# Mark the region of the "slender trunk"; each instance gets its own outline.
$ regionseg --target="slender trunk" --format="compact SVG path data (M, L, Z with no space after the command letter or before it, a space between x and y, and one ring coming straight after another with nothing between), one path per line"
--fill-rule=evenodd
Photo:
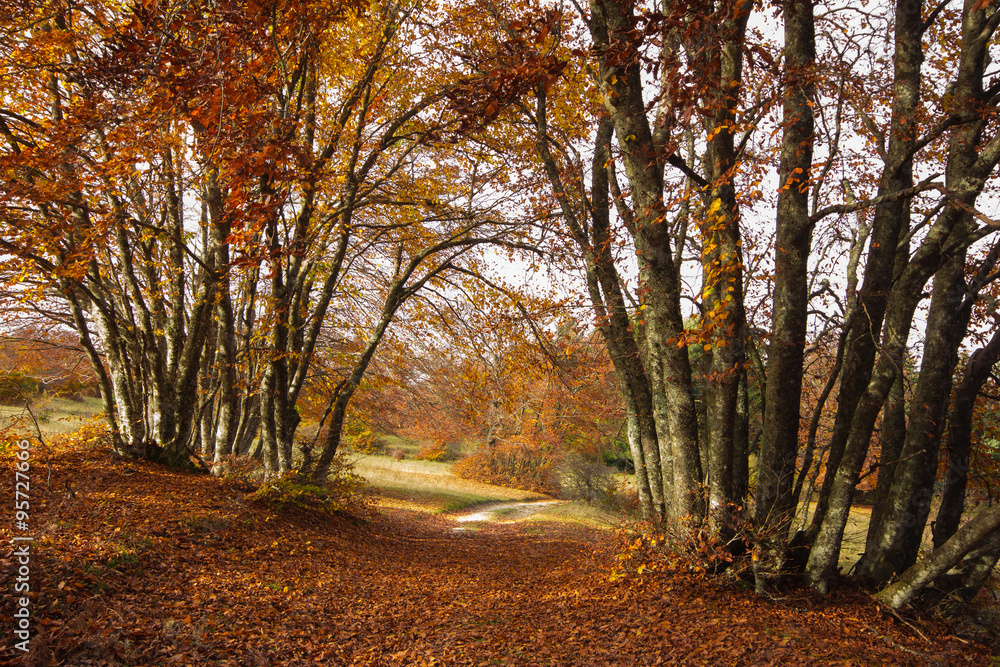
M869 536L859 572L885 582L895 573L901 572L916 562L924 529L930 509L944 419L949 402L953 370L957 362L957 352L967 325L968 313L964 319L959 314L965 289L965 252L949 259L945 267L936 274L926 333L921 369L911 405L908 425L905 430L905 441L885 505ZM897 429L901 425L889 424Z
M782 565L785 545L795 513L794 481L799 439L803 364L808 313L808 279L812 232L808 198L814 138L812 106L815 53L815 33L812 1L792 0L784 5L785 35L785 76L788 80L784 98L784 129L779 170L780 188L776 216L775 267L772 326L766 375L766 407L763 424L763 436L758 466L755 522L758 532L766 536L765 555L755 562L756 589L761 593L766 587L766 579L777 573L764 569Z
M639 288L643 298L642 314L645 330L646 366L652 391L652 407L665 482L672 492L667 511L674 520L691 517L697 524L705 514L701 491L701 464L698 449L698 427L691 385L691 371L686 347L683 343L683 324L680 307L680 280L671 250L671 234L665 219L662 166L649 158L657 153L645 108L642 92L641 68L635 65L638 57L633 40L625 35L632 29L635 7L605 0L593 0L590 30L599 54L601 79L607 109L614 125L631 191L635 246L639 267ZM616 51L613 57L609 54L612 42Z
M928 276L936 270L921 370L910 409L906 438L889 496L884 518L869 541L860 571L882 582L916 562L924 528L929 514L940 444L959 347L967 327L971 310L962 302L966 291L965 267L966 251L975 228L970 212L961 206L951 206L942 213L928 237L940 245L928 248L924 242L905 273ZM972 207L1000 157L1000 147L995 139L983 147L983 119L975 115L951 136L949 146L945 185L953 200ZM961 51L953 95L970 106L986 102L982 84L986 68L989 37L995 29L995 22L988 17L981 4L968 0L963 11Z
M733 181L737 167L734 137L736 113L742 84L744 38L752 3L739 1L732 9L732 15L719 26L711 71L718 71L719 75L705 101L705 106L713 112L706 128L709 137L705 160L706 179L712 184L712 203L701 225L704 248L702 263L704 290L704 312L708 314L703 325L709 335L708 370L703 389L708 478L708 515L714 532L727 540L731 529L728 513L733 499L733 466L740 374L745 355L743 333L745 316L743 310L743 274L739 206Z
M970 470L970 454L972 442L972 430L975 402L983 385L990 376L992 369L1000 359L1000 331L996 331L984 348L977 349L970 357L961 381L956 389L952 407L948 420L948 464L940 506L933 528L934 548L939 547L957 531L965 506L965 492Z
M893 269L902 229L908 225L910 204L908 200L894 199L876 205L871 231L871 240L861 289L858 295L857 316L852 323L838 395L838 407L831 436L828 466L810 533L816 534L824 518L851 431L856 409L871 379L885 314L888 295L892 287ZM880 196L913 186L913 147L915 142L917 110L920 97L921 67L923 61L922 40L926 27L921 16L923 0L897 0L894 60L894 92L892 116L886 151L886 162L877 192Z
M734 436L733 469L733 487L732 491L734 502L741 503L746 499L749 488L750 423L750 410L747 371L742 370L740 374L737 408L737 417Z
M62 281L61 287L67 296L75 329L79 338L81 346L86 352L92 368L98 379L104 414L112 434L112 449L121 454L131 454L124 445L118 423L115 417L114 391L111 380L93 341L80 299L76 294L74 289L68 282Z
M877 596L880 601L894 609L899 609L909 603L920 590L937 579L957 564L968 554L988 540L991 540L990 551L995 552L998 548L994 543L997 532L1000 528L1000 506L994 506L980 512L956 532L953 536L926 558L918 562L903 573L899 580L882 590Z
M882 529L884 521L886 505L889 499L892 484L901 456L906 435L906 405L904 393L904 377L900 373L894 381L883 407L881 429L879 440L879 460L875 494L866 542L872 542Z

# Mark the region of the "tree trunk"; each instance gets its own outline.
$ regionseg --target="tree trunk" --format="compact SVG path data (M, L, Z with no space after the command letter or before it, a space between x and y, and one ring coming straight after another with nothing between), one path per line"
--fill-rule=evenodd
M729 513L733 499L733 465L740 375L745 356L742 247L739 207L733 182L737 165L734 138L736 111L742 84L744 38L752 2L736 2L730 17L719 27L710 70L720 72L703 104L712 114L706 129L709 138L705 159L706 178L712 185L712 203L701 224L703 247L702 266L704 291L703 324L711 348L706 350L709 373L702 378L707 458L704 462L708 470L708 516L713 532L727 541L732 528Z
M956 390L951 411L948 420L948 443L949 457L940 506L933 528L934 548L940 547L957 531L965 506L965 493L970 467L970 454L972 442L972 430L975 402L983 385L990 376L992 369L1000 359L1000 331L996 331L986 346L973 352L966 366L963 377Z
M851 431L856 409L871 378L882 330L888 296L892 288L893 271L902 228L908 226L910 205L908 200L894 199L876 205L871 231L871 237L861 290L858 295L857 316L852 323L838 395L838 407L831 435L827 470L810 533L815 536L823 520L837 475L831 473L840 467ZM913 186L913 159L923 57L922 40L926 27L922 18L923 0L897 0L894 60L894 91L892 115L883 171L878 190L880 196L908 188Z
M658 153L645 112L641 72L634 40L627 35L633 28L634 7L607 0L592 0L590 30L599 54L601 84L607 110L613 122L630 187L633 204L635 248L639 266L639 289L642 296L647 368L649 374L653 412L664 474L669 470L672 496L667 503L668 514L675 520L687 518L699 522L704 515L704 505L700 488L702 476L698 444L698 427L691 385L691 372L686 347L683 343L683 323L680 308L680 281L672 255L670 230L665 221L662 166L650 157Z
M975 228L970 211L953 203L943 212L900 279L901 287L908 282L916 289L922 276L935 274L922 366L909 412L909 420L901 462L897 468L884 518L866 549L860 571L882 582L913 564L918 555L922 535L929 514L941 437L959 348L969 320L970 308L964 304L966 251ZM972 207L984 187L986 175L992 172L1000 157L1000 148L995 139L983 148L983 119L973 114L952 136L949 145L945 185L951 199ZM980 4L968 0L963 11L961 52L953 95L972 107L985 101L983 87L989 39L995 29L995 21L989 21Z
M547 126L546 91L541 88L536 91L537 101L535 119L537 133L536 146L553 191L563 207L563 216L582 255L589 295L598 320L598 329L609 352L626 406L629 447L635 465L640 507L645 519L655 522L662 521L664 514L663 477L652 409L652 402L647 373L638 349L611 249L613 240L610 236L610 172L614 169L610 148L614 127L609 117L603 115L599 124L591 170L591 204L588 211L583 202L572 201L560 170L550 150ZM590 236L583 222L590 216Z
M815 49L813 4L805 0L792 0L784 4L785 40L785 75L788 81L784 96L783 136L779 172L780 189L777 203L772 331L766 374L766 397L761 450L758 465L755 522L757 532L767 538L754 568L757 592L764 592L767 578L776 574L784 560L783 551L795 513L794 482L799 439L803 364L808 313L808 277L812 230L808 199L814 137L812 108Z
M881 591L877 596L880 601L894 609L899 609L908 604L919 591L943 575L956 565L968 554L988 540L996 537L996 531L1000 530L1000 506L994 506L980 512L956 532L953 536L926 558L916 563L903 573L899 580ZM991 554L996 551L996 545L991 543Z
M860 573L881 581L887 580L895 573L902 572L916 561L930 508L937 468L941 434L951 392L951 380L961 339L966 329L968 312L964 319L959 313L965 288L964 272L966 255L962 252L948 260L947 266L936 274L928 320L922 364L911 405L909 420L904 432L906 437L888 496L868 539L864 556L859 567ZM887 420L890 427L902 427Z

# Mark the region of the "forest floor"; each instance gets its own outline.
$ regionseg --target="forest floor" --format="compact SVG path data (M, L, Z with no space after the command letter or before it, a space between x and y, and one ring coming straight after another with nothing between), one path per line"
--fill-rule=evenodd
M73 449L54 454L49 463L31 462L29 530L19 533L4 521L0 565L4 587L0 620L0 663L31 665L520 665L977 665L1000 664L984 643L988 629L918 616L897 617L878 609L871 597L846 581L826 597L792 586L773 599L756 597L745 587L720 585L701 574L655 572L612 579L621 534L574 521L556 520L490 521L460 523L450 514L432 514L390 497L374 497L374 508L349 514L293 505L278 509L248 500L246 485L115 458L100 449ZM11 626L19 600L13 592L24 535L30 535L30 653L16 651ZM0 462L0 504L13 507L14 461L9 449Z

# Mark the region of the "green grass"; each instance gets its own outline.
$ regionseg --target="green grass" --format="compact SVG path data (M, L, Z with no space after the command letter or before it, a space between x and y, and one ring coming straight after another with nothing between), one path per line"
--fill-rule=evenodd
M538 524L549 523L571 524L604 530L613 529L622 521L622 515L600 509L581 502L567 502L548 506L529 516L526 521Z
M406 460L399 461L387 456L359 455L351 459L357 472L363 477L385 498L414 505L420 510L438 513L458 512L488 503L534 500L545 496L464 479L452 475L452 463Z
M81 401L55 397L37 397L32 401L31 408L43 436L72 433L78 430L83 423L102 411L103 406L100 398L86 398ZM0 430L12 429L17 435L34 435L35 427L25 406L0 405Z

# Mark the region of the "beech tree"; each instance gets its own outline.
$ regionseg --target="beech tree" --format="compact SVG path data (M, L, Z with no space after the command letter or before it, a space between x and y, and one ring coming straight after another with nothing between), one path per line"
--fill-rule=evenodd
M969 2L959 11L944 3L927 8L908 2L860 15L845 7L826 12L818 23L813 3L781 3L784 26L782 61L759 36L747 41L749 3L706 3L696 8L598 2L578 9L589 32L593 84L600 103L589 108L591 165L570 147L580 139L564 121L556 88L536 88L534 103L522 105L522 116L536 129L536 154L579 258L600 330L617 369L629 414L640 493L647 517L698 522L707 515L726 535L722 504L739 500L730 472L746 455L746 420L738 411L740 375L757 354L745 327L746 266L773 267L768 344L758 352L766 389L751 542L760 589L784 566L792 518L803 497L803 480L814 465L824 479L810 529L794 540L809 556L797 562L815 588L825 591L837 572L844 530L865 461L877 461L879 499L861 569L883 583L918 559L947 418L949 387L978 293L996 276L992 251L968 264L969 249L991 235L996 225L974 207L996 168L991 125L995 91L986 84L988 53L998 14L990 3ZM804 353L819 316L841 329L833 373L812 415L799 413ZM737 220L762 207L746 190L760 191L760 168L775 172L773 246L748 259ZM911 394L903 394L902 372L915 325L922 329L921 367ZM958 527L959 488L968 472L959 463L950 474L947 531ZM703 283L699 294L684 291L682 268L688 246L697 253ZM831 434L815 460L817 426L833 389L838 400ZM622 246L633 252L639 274L633 303L615 254ZM701 321L696 333L683 327L682 298L697 302ZM775 76L772 85L740 86L744 60L756 67L754 78ZM812 242L818 234L824 258L841 251L844 261L821 267ZM755 129L763 119L772 119L780 144ZM858 222L850 238L837 230L841 218ZM838 308L831 320L819 304L832 296ZM692 370L689 348L710 353ZM882 423L881 449L871 450L879 415ZM848 146L848 136L863 138L871 150ZM921 71L924 58L933 60L932 78ZM921 307L926 283L933 279L930 301ZM886 79L884 52L896 67ZM702 138L695 137L693 118L702 120ZM857 179L832 178L839 168ZM914 320L918 307L926 308L926 320Z
M505 172L463 153L458 143L469 122L455 95L463 80L462 64L446 56L452 43L436 33L420 5L355 8L280 2L263 5L236 2L212 9L158 2L119 11L97 2L81 7L55 3L14 7L4 61L8 82L20 80L25 89L4 91L12 106L3 113L6 231L0 244L13 258L11 280L38 274L63 299L99 377L117 448L126 453L179 460L199 451L220 464L231 451L246 452L259 430L265 460L274 472L290 471L298 401L335 297L347 303L362 289L377 297L376 315L350 332L362 340L331 398L326 443L317 458L307 458L300 473L322 481L336 450L345 410L387 326L405 300L464 261L480 243L517 244L522 227L497 212L492 195ZM435 18L469 30L457 12ZM532 80L546 74L544 63L519 75ZM416 45L442 57L426 58L412 51ZM350 67L336 56L350 53Z
M0 107L0 242L5 280L73 325L94 368L120 453L181 461L196 453L220 468L231 453L257 449L272 473L290 472L304 388L325 385L320 451L306 447L299 474L322 482L337 451L350 404L395 319L442 315L453 291L490 277L484 246L521 250L578 273L621 389L643 513L650 520L707 532L752 557L759 591L784 572L798 570L815 589L826 592L838 574L845 530L862 475L877 475L876 506L858 570L882 585L907 572L885 600L900 605L968 554L970 565L947 585L968 596L1000 557L990 511L975 517L967 493L972 414L997 358L993 340L969 341L997 275L996 222L980 210L993 191L1000 149L995 113L1000 89L990 68L1000 13L996 0L879 2L867 8L789 0L766 6L744 0L645 3L596 0L573 8L502 2L440 7L387 2L354 6L286 0L195 4L165 0L131 6L14 2L3 22ZM830 349L829 377L815 404L802 401L804 361L812 349ZM939 552L919 561L936 482L944 469L944 492L932 538ZM820 487L805 531L791 535L793 517L813 496L809 477ZM780 18L780 35L761 26Z

